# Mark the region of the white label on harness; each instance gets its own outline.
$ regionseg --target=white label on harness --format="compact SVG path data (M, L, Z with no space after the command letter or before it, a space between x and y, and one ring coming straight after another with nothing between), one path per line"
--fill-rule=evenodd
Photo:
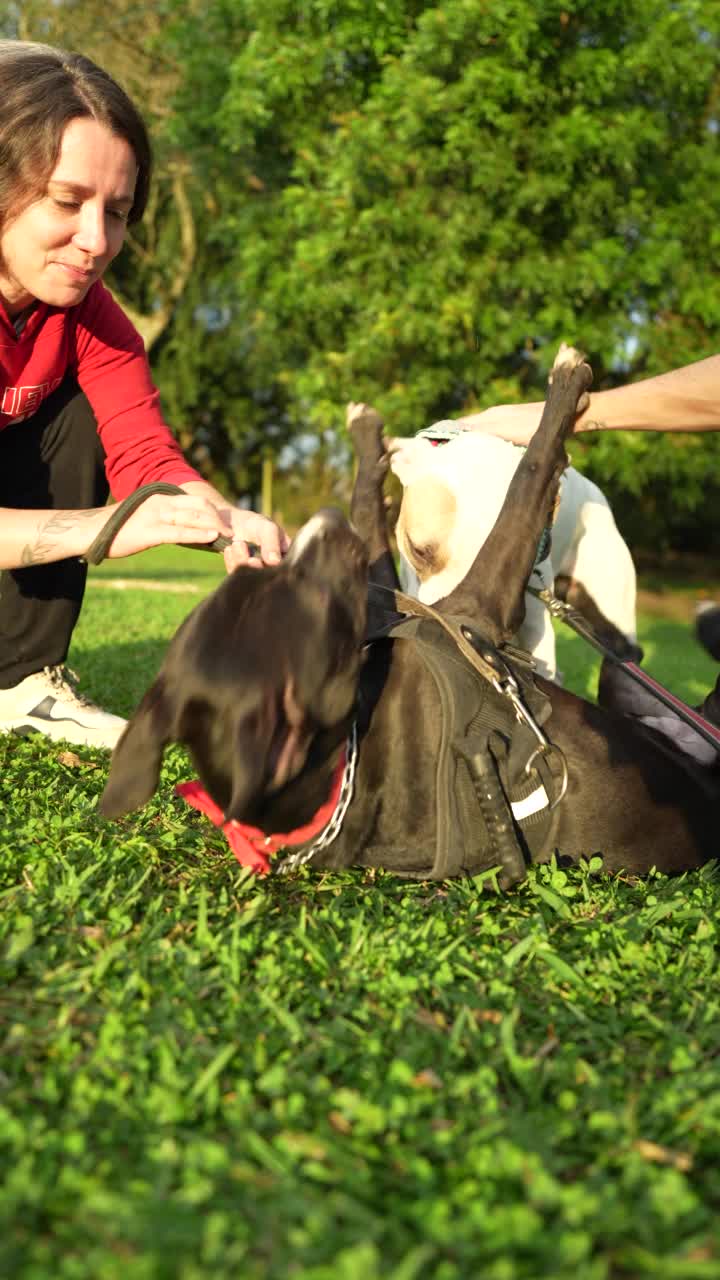
M511 809L514 817L518 821L530 816L535 813L548 806L549 801L545 788L541 785L537 789L524 799L511 804Z

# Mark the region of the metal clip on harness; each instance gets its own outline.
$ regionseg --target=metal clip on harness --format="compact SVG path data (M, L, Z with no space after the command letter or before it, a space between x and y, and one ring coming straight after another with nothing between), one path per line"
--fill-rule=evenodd
M498 653L489 650L488 646L483 646L481 650L482 657L495 673L491 681L494 688L511 702L518 722L526 725L536 738L538 745L528 758L523 771L529 776L534 762L540 756L545 756L548 765L553 755L559 760L561 771L560 791L548 806L549 811L555 809L565 796L568 785L568 772L567 765L563 752L547 738L523 700L518 683L511 670ZM465 639L476 648L479 639L469 627L462 625L461 631Z

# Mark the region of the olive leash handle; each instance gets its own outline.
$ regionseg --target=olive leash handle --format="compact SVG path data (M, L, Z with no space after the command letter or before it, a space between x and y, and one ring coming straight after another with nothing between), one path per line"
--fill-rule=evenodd
M107 521L82 558L88 563L94 565L100 564L107 556L115 537L126 522L146 499L156 495L176 496L186 493L181 487L167 482L155 482L140 487L125 499L114 506ZM194 543L182 544L190 548L216 552L221 552L232 543L232 539L224 534L209 543Z

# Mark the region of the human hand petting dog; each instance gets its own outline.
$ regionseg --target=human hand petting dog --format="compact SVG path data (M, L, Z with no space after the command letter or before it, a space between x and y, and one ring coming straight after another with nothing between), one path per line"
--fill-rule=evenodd
M518 445L527 445L538 427L544 407L544 402L532 402L520 404L504 404L493 406L481 412L454 419L452 424L463 430L472 431L500 437Z
M289 548L290 541L284 530L273 521L255 512L234 508L226 508L221 514L226 515L231 525L233 543L222 552L228 573L244 564L254 568L279 564Z
M31 510L0 509L0 569L24 568L77 557L84 558L107 528L116 508L104 506L90 509L70 510L59 509ZM158 545L173 543L211 543L221 534L232 538L234 529L213 504L196 496L179 494L175 495L154 495L141 504L115 533L109 547L105 546L101 557L124 558Z

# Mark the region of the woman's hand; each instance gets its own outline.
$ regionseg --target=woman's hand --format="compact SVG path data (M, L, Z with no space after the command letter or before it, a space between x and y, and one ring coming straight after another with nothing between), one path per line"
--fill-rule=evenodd
M520 404L508 404L493 406L481 412L456 419L454 424L463 429L480 432L500 437L520 445L527 445L539 424L544 406L542 401Z
M271 566L280 563L289 546L289 540L284 530L273 521L255 512L232 507L224 507L221 514L231 523L233 542L223 553L226 567L229 573L241 565L249 565L253 567Z
M279 564L290 545L284 530L274 522L257 513L233 507L223 501L222 505L199 493L185 494L175 496L156 495L146 500L128 520L116 536L108 553L108 558L122 558L161 544L211 543L220 536L231 538L231 544L222 552L228 573L242 565L258 566ZM109 511L106 507L97 532L107 518Z
M72 510L0 508L0 569L25 568L76 557L84 557L111 517L114 508L106 507ZM110 558L127 557L160 544L211 543L220 535L234 537L233 526L216 506L203 496L181 494L169 496L156 495L143 502L116 534L107 553Z
M257 567L276 565L281 561L289 546L289 540L283 529L273 521L255 512L234 506L206 481L191 481L181 485L187 494L200 497L214 506L223 522L222 532L233 538L232 544L223 553L228 573L243 565Z
M155 495L145 500L117 533L108 552L108 558L123 558L162 544L212 543L219 535L234 537L233 526L223 513L211 502L202 496L179 494L175 495ZM103 508L99 513L98 533L107 520L110 508Z

